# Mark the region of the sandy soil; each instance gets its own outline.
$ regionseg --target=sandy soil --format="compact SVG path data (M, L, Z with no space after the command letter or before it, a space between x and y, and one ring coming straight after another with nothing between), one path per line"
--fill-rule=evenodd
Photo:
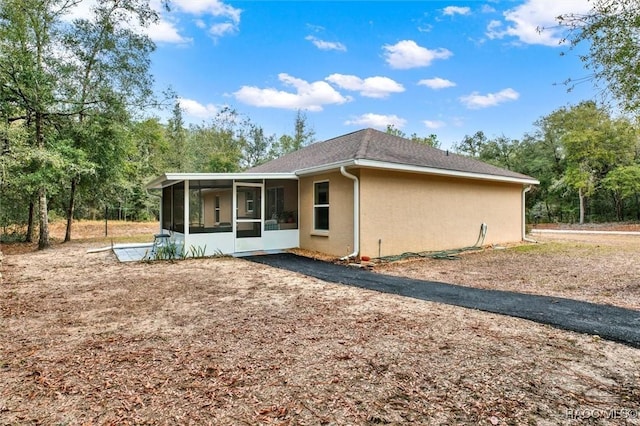
M4 246L3 282L0 284L0 424L640 424L640 350L527 321L332 284L232 258L196 259L176 262L120 264L110 252L87 254L88 249L103 246L105 241L81 242L57 245L51 250L37 252L23 246ZM616 265L607 274L605 265L593 268L602 258L601 251L636 255L625 243L595 244L554 241L535 247L548 247L537 256L570 258L596 256L569 271L588 278L593 269L603 268L602 277L613 276ZM509 277L506 265L516 263L526 265L533 250L496 250L466 256L460 261L437 261L431 267L468 268L465 262L492 263ZM530 267L532 281L542 269ZM407 272L419 262L405 262ZM453 276L453 268L438 276ZM388 268L398 274L402 265Z
M496 289L569 298L636 309L640 310L640 236L571 234L546 234L533 236L539 243L508 247L487 248L479 252L468 252L460 256L458 260L411 259L375 267L378 272L423 279L439 281L479 288Z

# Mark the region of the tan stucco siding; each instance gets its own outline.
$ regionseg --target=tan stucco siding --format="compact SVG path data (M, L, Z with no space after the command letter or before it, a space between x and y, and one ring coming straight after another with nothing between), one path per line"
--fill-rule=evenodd
M353 252L353 180L347 178L338 172L300 178L300 248L317 251L337 256L344 256ZM329 231L324 235L318 232L314 232L314 182L329 181Z
M499 183L475 180L447 178L425 175L362 169L360 173L360 199L361 203L360 232L361 254L373 257L381 256L398 254L409 251L426 251L458 248L473 245L478 237L481 224L486 222L488 229L485 244L513 242L520 241L522 221L521 198L522 185Z
M203 193L204 219L204 225L207 227L211 227L217 225L215 221L215 200L216 196L220 197L220 222L224 222L231 223L232 203L232 192L229 188L228 190L222 190L208 191Z

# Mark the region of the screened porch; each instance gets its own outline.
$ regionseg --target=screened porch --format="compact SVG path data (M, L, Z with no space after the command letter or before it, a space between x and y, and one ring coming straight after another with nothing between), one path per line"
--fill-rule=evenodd
M298 220L299 204L298 179L292 175L269 175L251 176L244 174L165 174L148 185L148 189L162 189L160 215L161 233L170 235L175 243L183 245L186 253L192 248L198 251L204 251L205 255L228 254L249 251L285 249L299 246Z

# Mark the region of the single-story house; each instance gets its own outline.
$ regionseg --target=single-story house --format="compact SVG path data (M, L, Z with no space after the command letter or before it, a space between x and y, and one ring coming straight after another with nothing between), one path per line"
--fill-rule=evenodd
M208 254L301 248L343 257L368 256L372 258L403 253L450 249L471 246L484 223L487 229L485 245L521 241L525 236L525 193L538 181L531 177L372 129L365 129L311 145L241 173L167 173L148 183L148 188L162 190L160 220L162 233L167 233L186 248L198 248Z

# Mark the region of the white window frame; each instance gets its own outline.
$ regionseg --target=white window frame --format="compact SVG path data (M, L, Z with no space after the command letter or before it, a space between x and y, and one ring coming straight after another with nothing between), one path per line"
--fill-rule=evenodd
M328 214L330 214L330 202L325 204L316 204L316 190L317 184L326 183L328 184L327 190L327 194L329 199L330 191L330 182L327 178L327 180L315 181L313 183L313 232L317 234L328 234L330 229L330 220L329 225L327 229L316 229L316 209L322 207L326 207L328 210Z
M220 222L220 216L221 212L220 203L220 195L215 195L214 198L214 222L215 222L217 226Z
M246 192L245 195L245 209L246 213L254 213L255 203L252 192ZM251 194L250 196L248 195Z

